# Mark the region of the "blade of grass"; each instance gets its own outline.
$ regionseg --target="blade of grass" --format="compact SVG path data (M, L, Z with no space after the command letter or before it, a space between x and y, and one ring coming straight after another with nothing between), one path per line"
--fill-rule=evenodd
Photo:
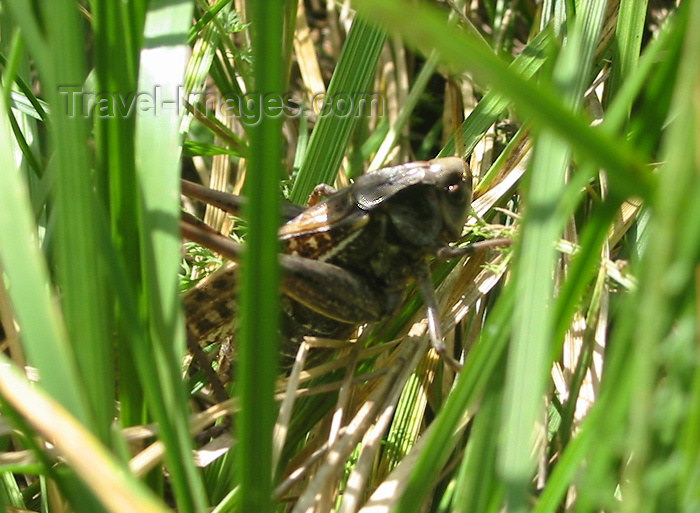
M686 421L681 432L681 443L678 448L683 460L680 478L680 490L679 495L685 511L691 511L700 504L700 372L696 371L692 391L688 400L689 408ZM697 319L696 315L695 326L695 332L698 333ZM697 212L693 219L697 221L700 216Z
M470 154L488 128L497 121L510 104L510 99L493 90L489 90L465 120L460 128L465 147L466 154ZM551 31L543 31L530 41L521 54L513 60L508 67L526 79L531 79L540 70L546 59L546 49L553 44ZM455 148L453 135L437 156L445 156L454 155Z
M7 76L12 76L14 81L22 94L16 93L8 88L8 92L11 96L11 106L36 119L47 120L47 114L46 109L48 108L45 102L37 98L30 86L21 76L11 73ZM14 52L10 51L9 54L10 58L10 62L6 59L4 55L0 55L0 67L5 68L6 66L13 67L12 61ZM13 35L13 45L18 44ZM24 46L23 41L20 36L19 40L22 42L21 46ZM17 34L22 33L18 31Z
M504 482L497 477L496 468L498 439L502 418L501 408L503 389L502 375L505 371L505 358L502 358L498 367L492 375L473 425L472 432L467 445L455 488L454 511L460 513L489 511L488 505L500 503L504 492Z
M206 504L203 485L191 457L191 443L187 418L187 399L181 382L179 357L184 353L185 342L177 276L180 267L179 206L179 178L181 143L179 132L178 91L183 79L188 50L186 36L191 19L191 3L175 0L158 0L150 3L145 26L144 47L141 52L138 90L154 94L154 109L137 118L135 151L136 173L141 195L142 228L139 232L143 275L141 312L147 323L151 344L152 358L147 361L159 383L157 390L146 388L148 404L160 426L160 435L166 446L166 461L170 474L172 489L180 509L184 512L204 511ZM150 377L141 377L146 382Z
M52 112L51 132L54 152L51 170L53 182L53 215L55 219L55 255L57 276L66 326L89 401L93 419L91 426L102 441L109 440L114 411L112 400L114 396L114 346L111 338L109 292L106 280L107 270L104 258L97 243L97 216L105 216L98 206L93 175L90 171L90 157L88 153L88 127L84 116L72 116L61 93L62 86L81 86L86 75L83 57L84 32L80 24L79 13L73 6L59 1L42 3L42 13L46 23L46 42L50 47L62 49L45 60L51 65L42 71L46 93Z
M112 397L109 356L111 345L107 338L104 303L100 298L99 290L101 269L91 236L94 232L94 199L87 172L86 133L83 119L71 120L58 89L59 85L81 83L83 75L80 53L75 59L71 54L81 43L79 30L73 31L76 13L71 8L67 10L62 7L55 12L46 27L46 41L33 32L36 28L33 14L20 22L30 44L49 102L57 112L52 129L56 154L54 165L57 231L66 235L66 239L57 245L58 277L63 284L62 297L74 352L60 341L66 337L64 329L54 317L52 333L46 333L42 339L25 338L25 348L32 362L49 381L60 400L97 432L104 441L108 439L113 410L105 396ZM76 390L75 360L77 356L83 379L90 383L89 392ZM58 48L65 49L53 60L46 52L52 43ZM9 3L10 10L15 14L28 14L21 5ZM49 283L45 272L40 272L38 279L44 281L43 288ZM69 206L65 200L68 194L77 194ZM86 399L86 394L91 401L77 409L76 404ZM26 327L36 323L35 318L25 318ZM30 287L17 293L31 292L33 284L26 284ZM73 396L67 402L64 392ZM24 237L32 233L31 227ZM65 29L70 33L65 37Z
M611 98L617 93L620 87L624 84L625 80L636 67L639 58L647 11L648 0L620 0L617 28L615 34L614 54L612 60L611 76L606 85L606 95Z
M378 29L372 23L356 17L349 33L340 58L334 72L325 97L329 104L324 107L325 114L319 113L319 119L312 133L305 157L293 186L290 201L299 204L305 203L314 186L320 183L332 184L359 116L364 115L359 102L362 96L368 92L386 36L383 30ZM339 111L337 101L349 98L347 113Z
M3 56L2 63L6 66L3 72L3 83L8 85L14 83L25 93L25 97L13 91L9 85L5 90L5 99L6 105L11 106L7 111L16 143L21 151L27 164L37 177L42 177L43 170L29 144L20 124L24 127L28 137L33 139L36 123L28 117L39 118L38 112L45 114L39 103L25 82L19 75L19 68L22 67L24 72L28 73L28 61L24 48L24 43L19 30L14 29L8 52L9 58L6 62ZM15 116L14 108L19 110L19 116ZM26 96L27 92L31 96ZM35 112L37 108L41 110Z
M139 238L132 235L140 232L139 208L140 192L136 184L134 152L135 115L118 115L114 116L97 116L94 120L96 164L101 190L109 206L109 222L103 227L111 236L111 241L104 246L107 252L111 243L124 261L132 264L127 266L126 280L118 282L110 281L117 287L128 287L132 289L131 297L136 297L141 285L141 268L135 264L141 260ZM92 26L94 31L96 92L108 94L113 101L133 99L136 89L138 57L125 34L143 31L143 17L132 16L125 4L101 0L92 3ZM134 364L128 351L128 326L144 326L140 320L126 317L123 305L115 311L114 329L118 339L126 342L116 347L119 377L120 419L126 426L145 421L144 417L143 395ZM113 277L120 274L112 267L108 273ZM123 43L114 45L119 39Z
M188 34L188 44L192 44L197 40L199 32L208 27L210 23L223 9L231 4L231 0L219 0L216 4L212 5L190 28Z
M37 63L37 68L42 69L48 69L50 57L49 51L50 47L42 36L43 32L39 22L38 18L33 11L33 5L17 0L10 0L3 3L12 15L13 21L20 27L23 37L32 51L33 56Z
M272 431L275 421L274 384L277 373L279 308L278 290L279 272L277 258L279 248L277 234L280 219L278 195L282 152L282 119L266 110L268 97L281 97L283 84L282 40L283 20L286 9L284 0L269 1L257 0L250 3L252 28L254 90L258 93L258 112L264 114L259 123L249 128L250 142L250 157L245 189L249 200L244 211L248 224L247 244L242 263L242 285L240 293L239 371L237 383L241 409L236 421L238 438L238 481L240 485L240 511L272 512Z
M0 256L6 278L5 282L11 297L15 314L22 331L23 347L30 362L40 370L42 383L53 391L54 397L69 411L82 422L89 422L86 402L61 315L51 291L49 274L38 243L38 237L27 192L13 157L15 150L11 142L11 133L7 119L4 102L0 106L0 167L5 170L3 184L0 188L0 201L3 205L0 215Z
M700 132L700 113L697 102L697 92L700 86L700 67L696 58L700 51L700 33L696 30L700 23L700 3L685 5L689 17L672 105L672 112L676 115L665 136L663 152L666 157L662 179L654 199L648 247L639 272L640 283L637 308L638 320L632 335L635 347L628 368L635 385L631 399L628 438L629 453L634 455L624 475L624 513L648 510L646 485L651 477L646 464L655 459L652 426L649 420L652 416L659 361L653 357L666 342L682 308L680 301L694 301L686 293L687 287L697 286L697 263L698 247L684 249L689 242L682 231L687 221L687 209L698 200L690 194L698 190L698 149L689 156L687 150L696 146ZM692 241L697 244L697 237Z
M579 298L596 272L595 268L602 245L608 236L608 229L616 213L615 209L619 206L620 198L610 198L604 206L594 208L579 236L581 249L572 260L568 277L558 292L557 303L557 325L553 339L563 342L564 334L569 326ZM630 73L607 110L601 128L611 134L619 133L624 127L628 112L650 79L652 72L660 73L656 66L662 54L670 55L677 53L676 47L681 43L671 22L670 27L662 32L646 49L636 68ZM585 173L572 178L559 202L564 217L572 215L581 197L580 191L587 181L586 176L592 173ZM551 357L557 358L562 347L558 343ZM646 101L656 104L663 101L653 96ZM677 64L669 69L677 69Z
M534 427L541 416L542 398L550 365L550 344L553 327L554 275L557 259L554 245L561 235L564 225L562 217L555 215L557 199L563 191L571 154L570 146L558 133L548 130L539 135L529 170L530 178L527 196L528 205L523 222L518 259L515 272L518 301L515 309L512 341L504 394L504 420L498 462L498 472L505 479L509 510L525 512L528 508L528 490L535 464L533 457ZM605 1L587 3L572 24L568 37L555 66L553 78L560 88L562 97L572 111L576 111L582 103L584 91L590 80L589 74L605 12Z
M190 93L203 91L216 52L222 36L221 23L215 22L224 22L230 13L230 0L220 2L204 15L209 22L200 25L202 19L198 20L196 32L190 31L190 44L194 43L192 56L190 58L185 75L185 97L189 98ZM181 127L182 133L186 132L192 119L192 115L186 114ZM197 38L191 36L201 31ZM210 16L211 12L215 16Z

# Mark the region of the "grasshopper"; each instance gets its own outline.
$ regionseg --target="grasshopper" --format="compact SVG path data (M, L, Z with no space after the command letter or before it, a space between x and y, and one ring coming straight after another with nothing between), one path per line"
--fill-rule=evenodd
M387 317L398 308L410 280L415 280L425 302L430 340L433 347L449 366L458 371L462 366L446 351L440 327L438 309L428 264L432 257L451 258L477 250L479 243L465 248L454 248L448 245L459 238L468 215L472 196L472 176L463 161L455 156L385 168L362 176L349 186L332 193L326 198L307 208L287 206L283 214L287 220L278 231L281 244L283 353L292 358L305 335L346 340L359 325L378 321ZM181 227L185 237L221 253L233 260L200 282L183 296L188 331L197 340L211 342L233 331L235 314L236 260L241 256L242 246L218 234L190 216L184 216ZM183 181L184 194L231 212L239 211L243 199ZM485 241L487 246L504 245L503 241Z

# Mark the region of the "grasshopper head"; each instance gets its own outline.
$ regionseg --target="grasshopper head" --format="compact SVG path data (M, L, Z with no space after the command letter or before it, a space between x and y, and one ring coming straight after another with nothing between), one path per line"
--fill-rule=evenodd
M450 242L459 238L468 215L472 196L472 177L470 171L462 159L455 157L445 157L430 161L431 165L431 172L435 174L435 183L437 187L438 201L443 224L443 231L441 235L445 242Z
M429 252L435 248L458 239L468 214L472 194L471 187L471 176L464 162L455 156L427 161L415 162L387 168L365 175L356 181L350 189L356 207L367 213L384 212L390 220L395 236L405 244L420 247Z

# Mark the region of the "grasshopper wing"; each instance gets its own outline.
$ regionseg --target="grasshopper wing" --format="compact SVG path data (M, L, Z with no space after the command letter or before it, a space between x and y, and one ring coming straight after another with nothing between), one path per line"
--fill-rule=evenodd
M279 231L279 235L284 244L284 253L296 255L311 259L322 260L331 252L335 251L353 233L358 231L368 223L370 218L368 213L358 208L348 189L343 189L321 202L308 208L296 217L282 226Z

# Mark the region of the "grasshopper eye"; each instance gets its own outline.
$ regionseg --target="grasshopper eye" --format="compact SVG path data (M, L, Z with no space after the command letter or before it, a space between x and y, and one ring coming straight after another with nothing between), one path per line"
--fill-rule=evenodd
M462 168L448 175L444 176L440 193L441 199L440 206L444 230L443 235L443 240L448 242L456 240L461 234L462 228L466 220L471 200L471 177L467 174L462 173ZM464 166L460 160L460 166Z
M456 183L450 184L446 187L446 195L448 200L452 203L457 204L464 203L465 197L463 190L464 185L461 181Z

